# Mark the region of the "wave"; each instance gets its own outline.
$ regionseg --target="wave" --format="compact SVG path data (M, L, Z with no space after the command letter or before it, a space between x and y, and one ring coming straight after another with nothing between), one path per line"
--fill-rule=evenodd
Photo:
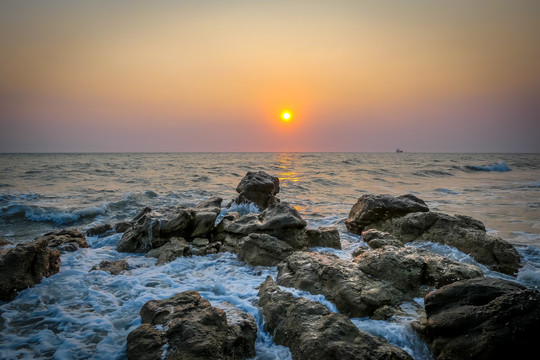
M493 164L481 166L477 165L466 165L463 167L467 170L474 171L483 171L487 172L491 171L500 172L506 172L511 171L511 168L503 161L499 161Z
M413 175L423 177L430 177L449 176L453 176L453 174L445 171L429 169L427 170L416 171L412 173Z
M92 219L100 215L104 215L107 211L107 206L94 206L81 209L60 209L52 207L43 207L28 205L17 203L11 203L0 209L0 218L13 220L18 218L36 222L51 222L59 226L72 225L83 219Z

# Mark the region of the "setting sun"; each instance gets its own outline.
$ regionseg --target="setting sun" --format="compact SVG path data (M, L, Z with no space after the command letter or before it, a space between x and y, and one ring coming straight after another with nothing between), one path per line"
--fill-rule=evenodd
M286 111L284 111L281 116L283 120L283 121L288 122L291 120L291 116L290 112Z

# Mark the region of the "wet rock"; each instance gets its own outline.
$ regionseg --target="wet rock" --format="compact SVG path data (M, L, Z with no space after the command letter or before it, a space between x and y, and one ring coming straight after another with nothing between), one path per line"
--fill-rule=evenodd
M190 244L186 240L182 238L171 238L169 242L162 246L151 250L147 253L146 257L153 257L158 259L155 265L161 265L172 261L179 257L188 256L191 254L190 248Z
M115 231L115 230L111 224L101 224L85 230L86 236L95 236L102 237L107 235Z
M61 230L48 233L40 237L36 238L37 241L43 239L47 241L49 247L57 250L70 252L75 251L81 248L88 248L89 246L83 233L79 233L76 229L65 229Z
M125 222L120 222L115 224L114 227L114 231L117 233L121 233L126 232L130 227L131 229L131 223L129 222L123 221Z
M371 248L376 249L380 248L384 246L392 246L399 247L403 246L403 243L395 238L394 236L386 232L379 231L374 229L370 229L362 232L362 238Z
M279 178L270 175L262 171L258 172L248 172L240 182L237 187L236 190L239 194L237 198L231 202L230 206L233 202L238 204L247 203L254 203L260 210L264 210L270 205L280 201L275 196L279 191Z
M516 274L521 266L520 256L515 248L508 242L500 238L486 234L484 225L479 221L466 216L457 215L453 216L435 212L415 213L394 219L383 226L383 230L391 233L403 242L418 240L436 242L452 246L469 255L480 263L488 266L493 270L512 275Z
M256 266L275 266L295 250L285 242L267 234L260 234L254 233L243 238L237 248L238 257L248 264Z
M519 284L503 280L486 278L460 281L446 286L425 296L426 321L415 325L416 329L425 337L436 359L505 359L510 358L523 359L528 358L537 351L536 346L537 336L540 332L540 293L535 290L527 289Z
M314 294L322 294L330 301L334 303L340 312L352 317L359 317L372 316L378 309L387 305L396 305L406 298L404 294L388 284L374 279L363 272L355 263L340 259L333 254L323 253L295 252L278 265L277 283L282 286L298 288Z
M175 359L243 359L255 356L256 326L253 317L247 314L230 310L226 311L213 307L195 291L186 291L164 300L148 301L141 309L140 313L143 324L133 331L127 338L127 349L126 354L129 359L153 359L159 354L158 358Z
M271 205L260 214L248 214L240 217L236 214L224 218L216 228L213 239L223 241L222 252L226 251L238 253L251 265L274 264L290 254L291 250L305 250L315 246L326 246L340 249L341 245L338 230L331 228L319 228L319 230L306 230L306 223L295 208L285 202ZM262 237L258 235L267 235Z
M13 244L9 241L5 240L5 239L0 237L0 246L11 245Z
M368 275L390 283L399 290L413 298L422 295L420 288L425 285L436 288L461 280L482 277L483 273L479 267L450 260L432 252L411 247L400 247L386 246L375 250L365 251L354 259L359 269Z
M411 194L408 194L396 197L385 194L379 195L371 194L367 194L360 197L352 208L345 223L349 231L360 235L366 226L370 225L374 228L373 224L396 217L400 217L409 213L420 212L426 212L430 210L424 201Z
M269 276L261 285L259 289L259 305L263 310L269 332L274 335L274 339L277 344L288 346L294 359L360 359L412 359L406 352L390 344L384 339L361 332L346 316L336 313L332 313L322 304L302 298L294 298L292 294L281 290Z
M127 261L123 259L122 259L114 261L110 260L105 260L101 261L97 266L92 267L90 271L100 270L102 271L106 271L111 273L111 275L118 275L124 271L128 270L129 266Z
M172 237L181 237L189 241L199 237L204 237L209 238L214 227L214 223L220 212L220 208L213 206L222 202L221 198L211 198L192 208L187 208L179 206L165 209L158 211L153 211L151 208L147 207L132 220L130 228L126 230L118 244L117 250L121 252L133 252L137 253L146 252L154 248L158 248L169 242Z
M60 251L48 247L48 237L42 237L32 241L20 244L13 248L7 249L1 249L0 254L0 300L7 301L14 299L18 292L41 282L43 277L48 277L60 271Z

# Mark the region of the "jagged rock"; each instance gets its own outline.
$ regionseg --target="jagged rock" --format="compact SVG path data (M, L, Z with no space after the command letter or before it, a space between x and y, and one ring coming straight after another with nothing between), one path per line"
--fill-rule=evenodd
M404 244L398 240L392 235L386 232L379 231L374 229L370 229L362 232L362 238L371 248L375 249L380 248L384 246L391 246L400 247Z
M5 240L5 239L0 237L0 246L10 245L13 244L9 241Z
M260 234L254 233L244 237L238 245L238 257L242 260L251 265L274 266L291 254L295 250L285 242L267 234Z
M95 226L86 230L85 232L87 236L100 236L98 237L104 236L115 231L115 230L111 224L101 224L96 226Z
M88 248L89 246L87 242L84 234L80 233L75 229L65 229L61 230L48 233L35 239L38 240L44 239L48 242L48 247L51 248L62 251L66 251L70 252L75 251L81 248Z
M536 343L540 328L540 293L535 290L527 289L519 284L503 280L486 278L460 281L446 286L425 296L426 321L415 324L416 329L425 337L436 359L525 359L537 352Z
M352 208L345 223L349 231L360 235L366 226L371 225L375 223L396 217L400 217L409 213L420 212L426 212L430 210L424 201L411 194L408 194L396 197L385 194L379 195L371 194L367 194L360 197Z
M158 259L155 265L161 265L172 261L179 257L185 256L189 256L191 254L190 247L189 243L185 239L181 238L171 238L169 242L162 246L151 250L147 253L146 257L153 257Z
M126 230L118 244L117 250L121 252L135 252L137 253L146 252L154 248L158 248L168 242L173 237L181 237L189 241L198 237L210 237L213 229L215 221L220 212L220 208L214 205L221 204L222 198L211 198L192 208L186 208L178 206L165 209L158 212L147 207L132 220L130 228Z
M332 254L324 253L295 252L278 265L277 283L284 286L298 288L314 294L322 294L330 301L334 303L341 313L354 317L363 317L373 315L377 309L387 305L396 305L406 298L404 294L390 285L372 278L361 271L355 263L340 259Z
M245 203L254 203L260 210L264 210L270 205L280 201L275 196L279 191L279 178L270 175L262 171L258 172L248 172L240 182L237 187L236 190L239 194L237 198L230 203L229 208L232 203L240 204Z
M274 265L287 256L294 250L305 250L315 246L326 246L340 249L341 245L338 230L331 228L319 228L319 230L306 230L306 223L295 208L285 202L271 205L260 214L248 214L240 217L235 213L230 216L226 216L215 229L213 238L223 243L220 251L236 252L249 263L253 265ZM272 244L276 246L272 250ZM259 234L254 236L250 238L253 234ZM267 235L261 237L257 235Z
M122 222L116 223L114 226L114 231L117 233L122 233L126 231L130 228L131 228L131 223L129 222L124 221Z
M127 349L126 354L129 359L154 359L155 357L169 359L242 359L255 357L256 326L253 317L247 314L230 310L226 311L213 307L195 291L186 291L164 300L156 300L145 303L140 312L143 324L133 331L127 338ZM163 354L163 344L167 347Z
M42 237L29 242L19 244L13 248L0 250L0 300L7 301L14 299L18 292L41 282L43 277L48 277L60 271L60 251L48 247L48 237Z
M259 287L259 305L263 310L269 332L274 335L274 339L277 344L289 347L294 360L312 359L316 358L320 360L332 359L412 359L406 352L390 344L384 339L361 332L347 317L341 314L331 312L322 304L302 298L296 298L290 293L280 290L270 276Z
M354 263L366 274L388 282L401 291L413 297L426 294L420 294L420 287L426 285L436 288L461 280L482 277L484 273L477 266L456 262L434 253L412 247L400 247L386 246L375 250L365 251L354 259Z
M418 240L436 242L452 246L469 255L480 263L488 266L493 270L513 275L518 271L521 266L520 256L515 248L509 243L501 238L487 235L483 224L479 221L466 216L457 215L453 216L435 212L409 214L400 218L393 219L382 226L382 229L391 233L403 242Z
M90 271L100 270L102 271L106 271L111 273L111 275L118 275L124 271L128 270L129 266L127 261L123 259L122 259L114 261L110 260L105 260L101 261L97 266L92 267Z

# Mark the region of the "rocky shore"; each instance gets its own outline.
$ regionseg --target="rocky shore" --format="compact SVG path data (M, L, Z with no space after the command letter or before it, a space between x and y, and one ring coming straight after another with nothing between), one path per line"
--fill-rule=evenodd
M514 276L521 268L521 259L515 248L503 239L489 235L481 222L467 216L432 212L424 201L410 194L397 196L371 194L360 197L345 222L348 231L362 236L365 245L353 252L351 261L330 253L309 251L315 247L341 249L340 235L336 228L308 229L306 222L294 206L278 199L279 179L263 172L249 172L236 187L238 196L222 208L223 198L213 197L191 207L178 206L161 209L144 208L131 221L104 225L86 230L86 235L97 237L115 233L122 234L117 246L117 252L142 254L156 259L156 267L181 257L232 252L250 266L277 266L278 272L276 279L269 277L259 287L258 305L275 343L288 347L294 359L409 359L411 355L382 339L359 330L349 318L390 319L403 313L401 303L424 297L424 316L413 324L414 329L426 341L435 359L487 359L533 352L533 338L540 330L540 293L511 281L486 278L480 267L455 261L434 253L406 245L417 240L441 243L458 249L494 271ZM149 300L140 310L141 324L127 336L126 356L130 359L243 359L256 357L257 326L253 317L229 304L213 306L196 291L184 291L166 299ZM30 242L14 246L6 242L0 243L0 301L11 301L21 291L60 271L60 253L88 248L85 235L73 228L46 234ZM130 273L130 262L120 260L97 263L91 271L106 271L114 275ZM280 286L322 295L336 306L339 313L332 312L320 303L294 296ZM255 204L261 212L242 215L231 210L234 204Z

